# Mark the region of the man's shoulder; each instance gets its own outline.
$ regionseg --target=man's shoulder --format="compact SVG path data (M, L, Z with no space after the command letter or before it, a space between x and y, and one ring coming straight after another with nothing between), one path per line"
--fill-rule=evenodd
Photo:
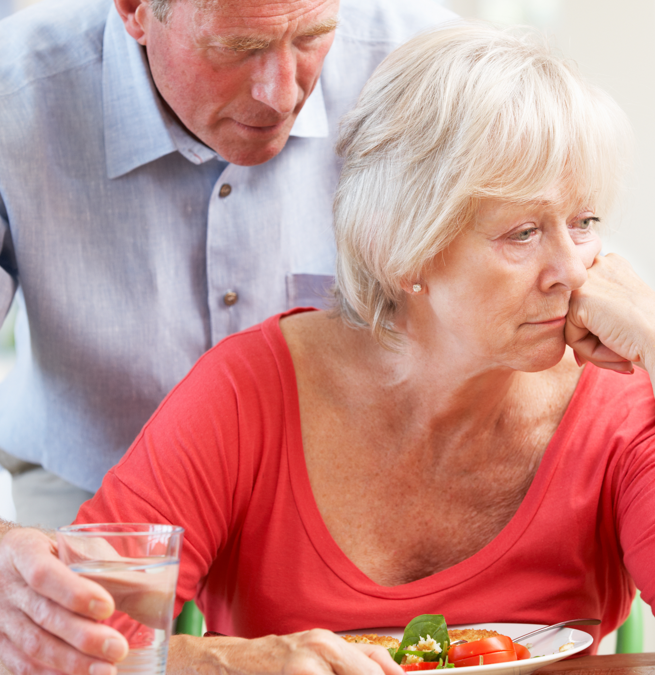
M436 0L342 0L339 31L342 37L367 43L389 43L395 46L401 44L413 36L420 32L458 18L456 14L445 8Z
M104 28L112 0L44 0L39 3L0 21L0 96L9 94L29 84L101 58Z

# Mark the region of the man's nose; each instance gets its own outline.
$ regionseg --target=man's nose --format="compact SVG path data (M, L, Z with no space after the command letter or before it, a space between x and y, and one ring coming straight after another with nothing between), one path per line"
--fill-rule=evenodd
M258 55L258 66L255 73L255 81L252 86L251 94L254 99L263 103L281 114L289 114L294 110L299 100L300 91L296 79L297 64L295 56L290 49L281 48L274 50L268 50Z

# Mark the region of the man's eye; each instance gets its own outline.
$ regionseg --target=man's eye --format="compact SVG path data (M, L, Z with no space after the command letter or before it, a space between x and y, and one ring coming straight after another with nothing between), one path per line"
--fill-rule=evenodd
M319 47L322 43L331 33L323 33L318 35L313 35L301 36L297 38L294 42L295 45L300 48L306 48Z
M212 48L213 55L218 56L233 56L237 55L242 51L237 48L233 47L216 46Z

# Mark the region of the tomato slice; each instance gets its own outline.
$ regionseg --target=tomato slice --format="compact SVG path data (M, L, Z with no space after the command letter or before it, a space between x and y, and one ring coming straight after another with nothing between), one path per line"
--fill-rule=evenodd
M450 662L455 662L470 657L482 655L493 652L508 651L514 651L514 644L510 638L504 635L500 635L469 642L454 646L449 649L448 658Z
M455 668L473 666L486 665L517 660L517 654L513 648L510 650L499 651L476 655L454 661ZM482 657L482 665L480 661Z
M531 654L528 648L521 644L514 643L514 647L517 655L517 660L531 659Z
M406 664L401 664L401 668L406 672L418 671L427 670L432 670L437 668L438 662L422 662Z

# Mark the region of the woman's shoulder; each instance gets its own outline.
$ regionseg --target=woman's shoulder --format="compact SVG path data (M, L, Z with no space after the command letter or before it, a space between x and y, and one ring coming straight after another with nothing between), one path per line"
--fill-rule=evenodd
M242 383L247 381L251 375L255 375L258 382L277 371L288 368L292 365L288 357L288 346L280 324L285 318L300 314L298 310L273 315L262 322L239 332L226 337L202 355L189 372L189 376L216 382L215 377L218 371L236 378L233 383ZM313 314L319 312L307 312Z

